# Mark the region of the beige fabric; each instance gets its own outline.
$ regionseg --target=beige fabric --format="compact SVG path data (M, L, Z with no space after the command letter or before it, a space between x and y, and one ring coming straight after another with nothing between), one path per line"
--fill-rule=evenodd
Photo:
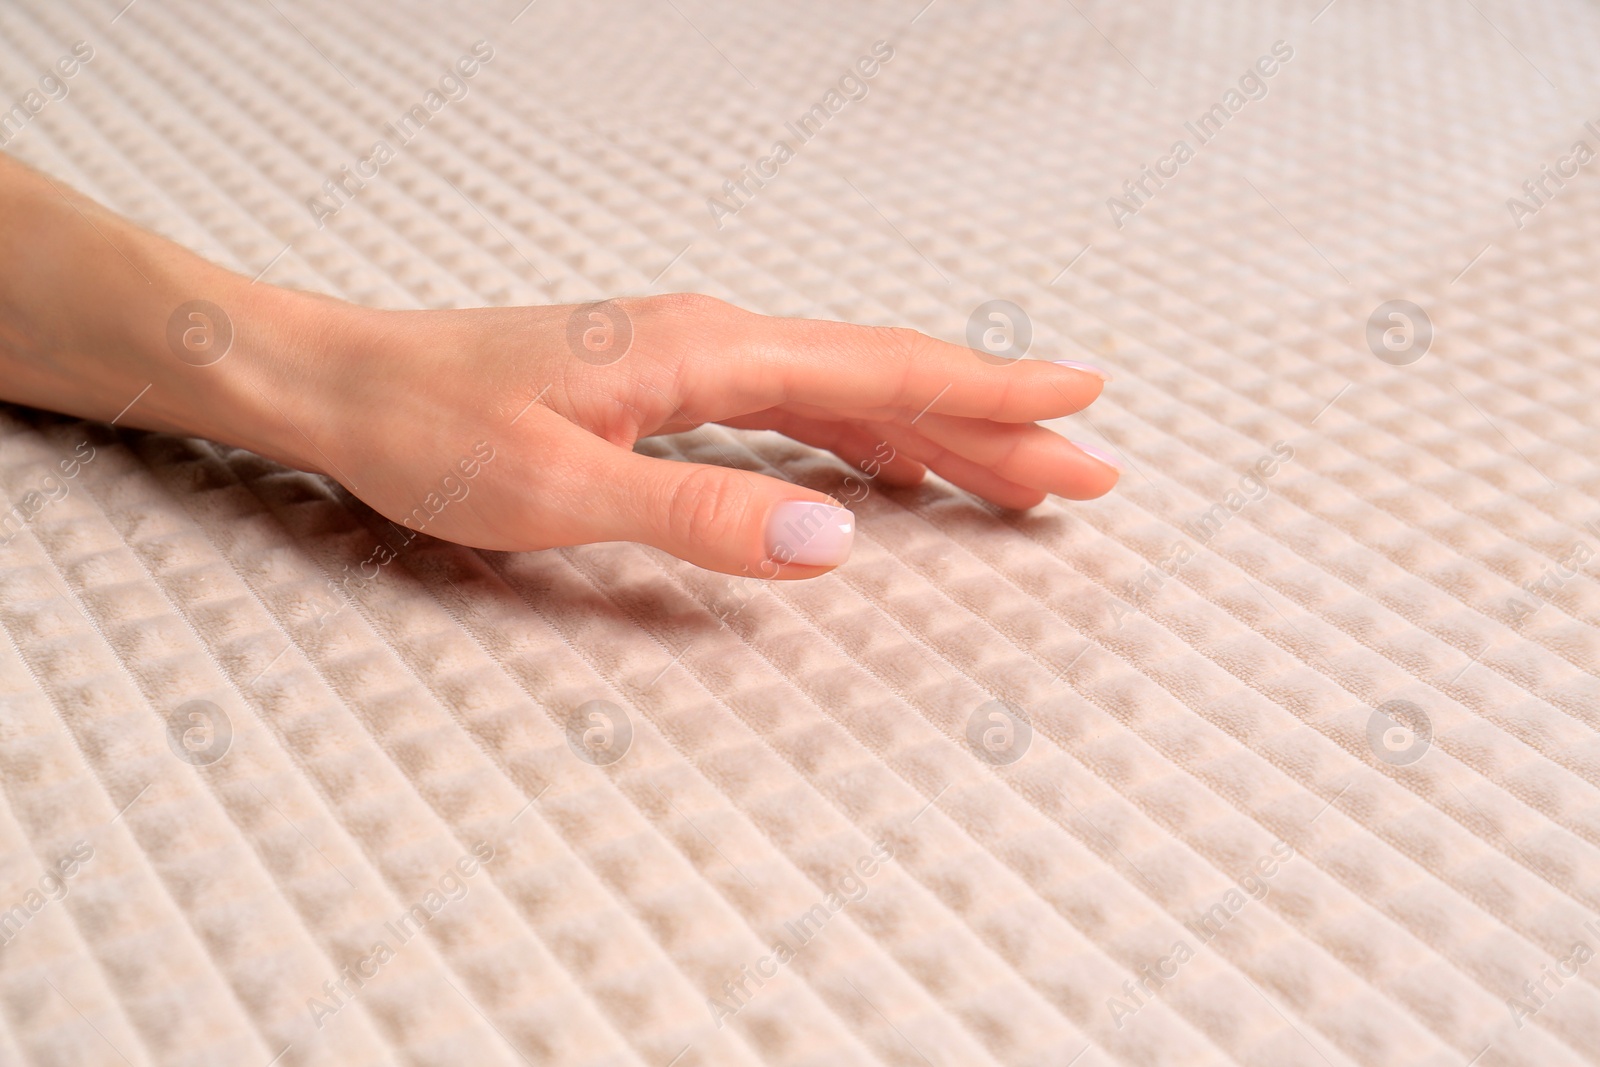
M95 55L5 148L240 272L377 304L440 307L699 289L761 311L905 324L957 340L982 301L1011 299L1031 316L1033 356L1097 360L1119 379L1067 433L1124 455L1131 470L1109 498L1002 515L939 483L864 499L855 557L832 577L779 587L744 586L630 545L508 556L419 542L365 586L328 587L378 545L384 524L335 486L237 451L4 409L0 483L7 505L65 486L0 553L0 907L24 909L0 957L0 1063L830 1064L1577 1064L1600 1060L1600 965L1573 958L1574 943L1600 948L1600 618L1596 320L1600 178L1589 165L1537 205L1521 188L1591 133L1600 15L1583 3L1125 3L780 5L716 3L378 3L32 0L0 8L0 96L16 100L81 39ZM320 230L306 203L484 39L494 57ZM660 445L663 453L736 464L840 492L843 465L774 437L708 430ZM1367 316L1395 298L1424 307L1436 336L1421 361L1392 367L1368 349ZM221 708L233 738L224 758L193 766L168 741L168 717L197 699ZM622 709L632 747L604 767L578 759L567 725L596 699ZM894 56L803 145L787 131L882 40ZM1020 760L994 765L972 747L997 699L1025 710L1033 736ZM706 200L787 137L795 155L718 228ZM1194 154L1118 228L1106 203L1183 138ZM1401 765L1405 738L1371 710L1400 699L1427 715L1432 747ZM1293 52L1234 114L1225 95L1278 40ZM1256 483L1235 514L1227 496L1278 441L1294 455ZM799 954L780 967L763 959L819 903ZM1228 122L1207 144L1184 127L1220 103ZM348 965L374 974L347 999L324 991ZM1177 968L1148 1003L1123 983ZM391 925L420 903L427 932ZM94 458L56 477L81 444Z

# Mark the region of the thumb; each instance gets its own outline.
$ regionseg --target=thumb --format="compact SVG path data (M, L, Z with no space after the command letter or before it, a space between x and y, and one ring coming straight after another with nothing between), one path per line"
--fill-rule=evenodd
M695 565L725 573L772 579L797 579L817 576L843 563L850 554L855 528L854 514L822 494L773 478L735 469L654 458L619 449L595 490L600 498L591 513L602 532L594 539L630 540L649 544Z

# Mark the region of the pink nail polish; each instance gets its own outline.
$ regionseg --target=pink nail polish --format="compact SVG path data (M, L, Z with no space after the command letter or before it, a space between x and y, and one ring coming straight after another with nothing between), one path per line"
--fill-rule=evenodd
M838 566L847 560L851 551L855 527L855 516L847 509L811 501L786 501L773 506L768 516L765 537L768 558L777 563L816 566Z
M1053 360L1054 365L1062 366L1096 376L1106 383L1113 380L1112 375L1107 371L1088 363L1072 360Z
M1096 446L1076 441L1070 442L1081 451L1093 458L1107 465L1119 473L1125 472L1125 466L1120 460L1107 451Z

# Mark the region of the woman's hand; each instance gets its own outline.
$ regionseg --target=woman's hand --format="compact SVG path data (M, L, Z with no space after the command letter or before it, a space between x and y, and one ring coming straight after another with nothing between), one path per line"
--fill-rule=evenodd
M651 458L631 451L640 438L714 424L775 431L837 454L850 466L890 485L915 485L929 470L1006 508L1030 508L1050 493L1078 500L1105 494L1119 478L1115 467L1033 422L1075 413L1098 396L1104 379L1082 366L1023 360L996 367L968 350L911 331L759 316L705 296L675 295L574 306L386 313L330 306L329 313L343 318L337 355L324 361L301 421L316 446L280 434L278 447L300 465L322 469L391 520L442 538L489 549L524 550L617 539L644 542L708 569L773 578L809 578L845 561L854 517L823 494L747 471Z
M485 549L526 550L618 539L646 543L711 570L770 578L811 578L845 561L854 531L854 516L821 493L746 471L650 458L631 450L639 439L711 423L775 431L837 454L851 466L889 485L916 485L928 469L1006 508L1028 508L1050 494L1085 500L1109 491L1119 474L1108 458L1033 424L1079 411L1099 395L1104 376L1081 364L1020 360L997 366L968 349L906 330L759 316L707 297L684 295L610 301L595 305L414 312L379 311L250 282L134 226L58 184L0 158L0 398L132 426L206 436L331 476L386 517L413 530Z

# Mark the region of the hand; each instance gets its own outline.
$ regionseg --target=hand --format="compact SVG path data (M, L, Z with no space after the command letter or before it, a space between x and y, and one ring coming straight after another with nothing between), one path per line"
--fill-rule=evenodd
M644 542L710 570L772 578L810 578L842 563L849 552L854 516L819 492L742 470L650 458L631 451L638 439L712 423L775 431L835 453L851 467L891 486L916 485L929 470L1006 508L1031 508L1049 493L1077 500L1100 496L1118 481L1116 467L1033 422L1078 412L1098 396L1104 379L1090 368L1027 359L996 367L964 348L906 330L759 316L704 296L675 295L597 305L384 313L321 302L321 313L339 320L311 333L337 339L332 352L300 362L317 376L276 402L312 442L295 431L277 434L275 451L297 465L325 471L391 520L431 535L491 550L528 550L615 539ZM579 352L586 332L595 351Z
M332 476L386 517L413 530L482 548L521 551L615 539L644 542L705 568L767 578L810 578L844 562L854 534L854 516L820 493L751 472L651 458L631 451L642 437L713 423L778 432L827 450L886 485L915 485L929 470L1006 508L1028 508L1050 494L1081 500L1105 494L1119 477L1109 458L1033 424L1079 411L1098 396L1104 376L1081 364L1021 360L996 366L959 347L906 330L762 317L698 295L655 297L599 305L412 312L379 311L247 281L139 228L59 184L0 156L0 398L130 426L209 437Z

